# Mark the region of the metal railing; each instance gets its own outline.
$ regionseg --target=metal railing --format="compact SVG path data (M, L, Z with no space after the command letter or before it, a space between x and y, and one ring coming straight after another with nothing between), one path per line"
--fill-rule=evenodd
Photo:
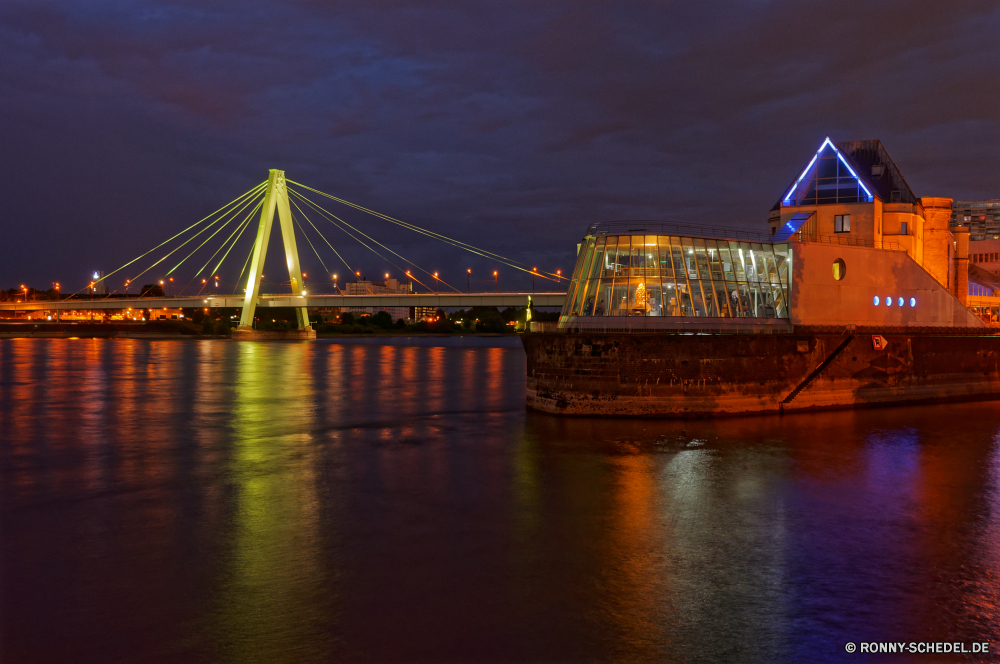
M713 325L699 324L649 327L641 325L630 325L623 321L610 321L608 325L592 323L582 324L565 324L561 328L559 323L547 322L531 322L529 329L531 333L568 334L595 333L611 333L673 335L724 335L728 334L759 335L790 334L794 327L789 323Z
M694 225L668 221L652 220L623 220L594 223L587 228L587 235L594 237L612 235L633 235L646 234L734 240L740 240L763 243L770 243L769 235L735 228Z
M786 242L817 243L864 247L895 251L907 251L906 247L899 243L883 241L877 244L873 238L852 237L845 234L832 235L812 234L802 231L798 231L790 236Z

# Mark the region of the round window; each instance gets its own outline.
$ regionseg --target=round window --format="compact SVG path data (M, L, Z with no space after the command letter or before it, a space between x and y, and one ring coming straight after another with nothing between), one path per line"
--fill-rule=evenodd
M843 259L838 258L833 262L832 266L833 276L835 280L840 281L845 277L846 273L846 265Z

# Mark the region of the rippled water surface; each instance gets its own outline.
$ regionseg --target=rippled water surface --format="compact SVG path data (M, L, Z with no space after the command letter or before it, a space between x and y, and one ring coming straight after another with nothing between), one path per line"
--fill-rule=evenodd
M988 403L695 422L564 419L524 411L525 357L516 338L240 344L226 341L4 340L0 346L0 661L7 662L644 661L898 661L845 652L846 641L990 641L1000 651L1000 456L997 441L1000 405Z

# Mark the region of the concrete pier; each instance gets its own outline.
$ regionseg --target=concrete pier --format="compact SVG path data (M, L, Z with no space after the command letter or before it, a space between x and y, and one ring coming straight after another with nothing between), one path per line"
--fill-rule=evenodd
M636 417L693 418L914 403L1000 399L1000 336L981 328L952 328L947 330L892 328L812 330L797 328L793 334L727 335L577 333L525 334L522 338L527 356L527 407L546 412L567 415Z
M241 326L233 330L231 338L235 341L265 341L288 340L316 340L316 331L312 328L289 330L258 330L248 327Z

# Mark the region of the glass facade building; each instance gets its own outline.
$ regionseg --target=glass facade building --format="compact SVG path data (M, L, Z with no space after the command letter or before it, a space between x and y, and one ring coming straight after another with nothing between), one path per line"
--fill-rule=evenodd
M675 235L625 233L615 234L598 232L587 236L581 246L562 312L562 316L583 317L634 316L653 317L788 318L788 271L790 267L789 245L781 244Z

